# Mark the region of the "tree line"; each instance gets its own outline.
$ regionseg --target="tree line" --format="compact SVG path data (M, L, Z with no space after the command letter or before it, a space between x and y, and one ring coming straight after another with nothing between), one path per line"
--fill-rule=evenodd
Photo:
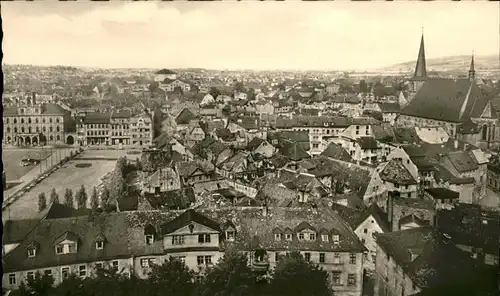
M303 296L315 296L332 295L328 278L328 273L312 263L306 262L299 252L293 252L279 258L276 268L270 273L260 273L253 270L248 264L247 256L235 250L228 250L218 263L207 269L205 275L201 276L187 267L182 260L171 257L160 265L153 265L147 279L140 279L133 275L129 276L119 273L117 269L100 269L93 275L85 278L81 278L75 275L71 275L58 285L54 286L54 279L50 276L38 273L26 283L21 283L19 289L12 292L14 296L25 296L29 295L40 296L130 296L134 295L151 296L168 296L172 295L203 296L284 296L292 295Z

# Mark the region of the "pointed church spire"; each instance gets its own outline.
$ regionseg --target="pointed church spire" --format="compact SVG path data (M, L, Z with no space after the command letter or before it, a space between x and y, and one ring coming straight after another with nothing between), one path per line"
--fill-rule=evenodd
M472 55L470 67L469 72L469 78L470 80L474 80L475 78L475 74L474 57L474 53L473 51Z
M427 78L426 65L425 55L424 42L423 27L422 29L422 35L421 40L418 57L415 69L414 77L417 78Z

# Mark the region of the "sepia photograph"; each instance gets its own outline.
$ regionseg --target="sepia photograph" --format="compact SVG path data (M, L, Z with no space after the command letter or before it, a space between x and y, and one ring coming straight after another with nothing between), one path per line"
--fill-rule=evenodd
M500 208L500 3L485 1L61 1L2 1L1 9L3 61L2 126L3 201L2 208L2 296L457 296L495 296L499 292Z

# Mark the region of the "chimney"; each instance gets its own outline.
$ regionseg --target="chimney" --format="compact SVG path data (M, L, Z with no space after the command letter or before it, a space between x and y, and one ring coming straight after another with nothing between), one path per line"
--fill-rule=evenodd
M457 139L455 139L454 142L454 148L457 149L458 149L459 145L459 143Z

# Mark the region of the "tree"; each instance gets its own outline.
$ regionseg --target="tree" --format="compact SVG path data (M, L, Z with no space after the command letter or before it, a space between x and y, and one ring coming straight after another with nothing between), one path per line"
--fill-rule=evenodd
M368 93L368 87L365 81L366 80L361 80L359 83L359 91L362 93Z
M228 249L221 260L212 268L208 270L207 276L203 279L201 289L201 295L205 296L218 295L216 296L234 295L238 295L250 293L255 286L257 280L256 276L248 265L246 255L239 253L233 249Z
M85 208L87 203L87 193L86 193L84 185L82 184L79 190L76 194L77 205L79 209L81 208Z
M175 88L174 86L173 92L174 94L183 95L183 91L181 87L180 86L176 86Z
M103 191L101 197L101 207L104 209L106 209L109 203L110 196L110 192L108 188L108 187L105 186L103 189Z
M140 171L142 170L142 164L139 157L137 157L136 160L136 169Z
M54 187L51 191L50 198L50 202L55 203L59 203L59 196L56 191Z
M149 295L191 295L194 290L194 272L189 269L182 261L176 258L170 257L161 265L153 265L151 272L150 271L148 281L152 294Z
M73 208L74 206L73 197L73 193L71 189L67 188L66 187L64 198L64 204L69 207Z
M94 187L92 192L91 199L91 206L92 212L96 213L99 203L98 198L97 189L98 188Z
M313 263L306 262L300 253L296 252L293 252L281 258L280 258L274 271L273 278L270 283L270 291L272 295L280 296L282 295L313 296L332 295L332 292L329 286L328 274Z
M43 211L47 206L47 202L46 197L44 192L41 192L38 197L38 207L39 211Z
M42 296L49 295L49 291L53 290L52 289L52 286L54 282L54 278L51 276L45 274L43 275L39 272L37 272L33 278L28 278L27 283L28 288L32 295L38 296Z

